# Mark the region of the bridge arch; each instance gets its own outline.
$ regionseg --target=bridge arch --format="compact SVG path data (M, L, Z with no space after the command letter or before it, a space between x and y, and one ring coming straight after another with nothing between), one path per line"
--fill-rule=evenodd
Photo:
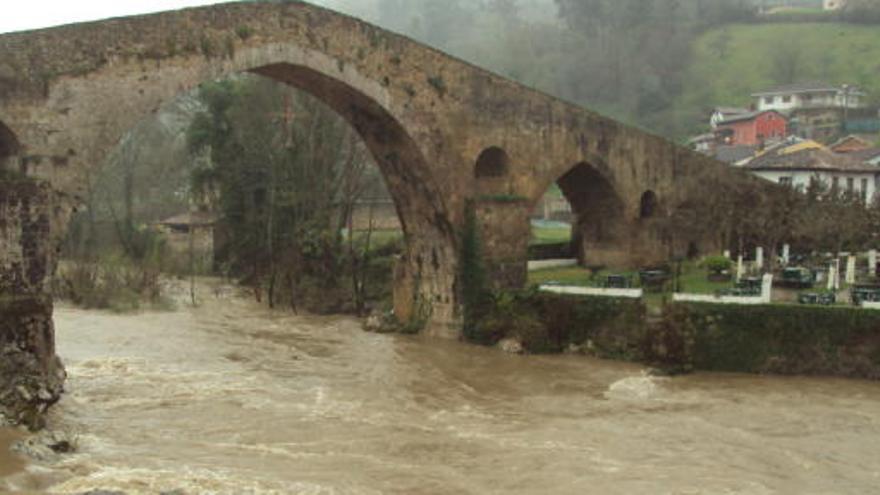
M506 152L501 148L497 146L493 146L482 151L477 160L474 173L477 179L497 178L507 176L509 169L509 158Z
M506 151L502 148L498 146L492 146L483 150L477 158L473 171L473 175L476 180L477 196L489 196L509 193L507 185L510 168L510 159Z
M583 161L574 165L557 180L558 186L571 206L574 219L572 227L572 237L573 249L580 262L585 265L603 265L614 266L622 263L621 244L626 241L623 229L625 210L625 202L612 183L598 168L589 162Z
M428 327L428 334L441 335L455 330L456 304L453 289L457 259L456 236L445 202L445 194L438 188L423 152L399 114L400 108L393 96L382 84L360 73L356 68L339 63L319 52L310 51L292 43L284 46L274 46L237 51L231 60L207 57L199 59L199 67L183 73L172 58L139 78L137 82L127 81L138 89L138 96L132 97L129 90L101 96L100 72L94 85L89 80L61 81L64 90L79 92L82 100L87 102L102 98L101 103L92 108L93 119L102 122L93 128L93 134L79 137L79 142L69 145L81 167L93 167L97 163L103 163L120 142L127 131L181 94L203 83L245 73L252 73L292 86L313 96L341 116L359 134L382 174L397 211L405 238L405 253L394 268L395 314L403 323L418 318L442 323ZM426 300L431 302L432 315L417 314ZM132 67L126 77L144 72L141 67ZM73 204L67 210L72 211L79 205Z

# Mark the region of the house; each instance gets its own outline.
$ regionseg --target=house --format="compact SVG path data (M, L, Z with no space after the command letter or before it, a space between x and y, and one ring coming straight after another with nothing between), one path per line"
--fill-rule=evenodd
M718 142L727 145L738 145L761 146L768 142L779 141L785 138L788 134L786 117L779 112L770 110L754 112L738 115L719 122L715 131Z
M826 11L835 11L843 9L847 4L847 0L823 0L823 9Z
M815 146L810 142L803 142L793 146L783 146L762 154L741 167L766 180L801 190L805 190L813 183L818 183L827 188L831 188L857 195L867 202L873 200L877 187L878 168L865 163L850 155L835 153L823 146Z
M712 130L715 130L721 122L753 112L750 110L745 108L735 107L716 107L714 110L710 118L710 126Z
M202 211L196 211L177 215L156 223L152 226L165 237L168 247L172 253L178 256L188 256L190 252L195 253L198 258L206 262L206 266L211 266L214 255L215 246L223 244L215 240L218 231L217 226L218 222L217 217L213 213Z
M847 122L856 114L864 113L867 109L867 96L859 88L849 85L836 86L820 82L808 82L781 86L753 94L755 108L762 110L776 110L789 117L789 133L808 139L817 139L826 140L838 135Z
M858 136L853 135L849 135L837 141L828 147L835 153L847 153L867 150L873 147L874 144Z
M865 107L867 95L857 87L849 85L836 86L820 82L807 82L780 86L752 94L755 101L755 108L760 111L773 110L784 113L808 109L860 109Z

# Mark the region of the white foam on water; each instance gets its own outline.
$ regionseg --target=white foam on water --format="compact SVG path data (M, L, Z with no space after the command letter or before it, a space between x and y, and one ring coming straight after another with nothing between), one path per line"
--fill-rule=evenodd
M186 493L221 495L287 495L291 494L314 495L334 495L338 493L334 488L303 482L285 483L243 479L230 472L186 468L179 471L142 469L111 467L104 467L86 476L73 478L53 487L51 493L61 495L73 495L95 490L120 491L130 495L152 495L165 491L180 490Z
M605 398L611 400L618 400L641 401L657 398L660 392L658 384L664 379L650 376L643 372L641 376L628 377L612 383L604 393Z

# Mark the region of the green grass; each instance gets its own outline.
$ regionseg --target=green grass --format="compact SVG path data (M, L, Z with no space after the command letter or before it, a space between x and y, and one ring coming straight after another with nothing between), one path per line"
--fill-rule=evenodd
M551 228L537 227L533 226L531 244L554 244L568 242L571 240L571 231L570 227L560 228Z
M718 290L731 288L734 286L734 282L712 282L707 279L707 270L696 267L692 264L685 264L682 268L682 273L680 281L682 292L697 294L715 294Z
M866 90L874 101L880 100L880 29L876 26L825 22L821 23L770 23L726 26L709 31L696 41L683 92L676 105L677 111L695 125L707 123L706 109L716 106L748 106L752 101L750 95L754 92L786 82L779 79L777 59L795 56L799 59L795 77L797 81L819 80L834 84L855 84Z
M553 282L572 286L585 287L594 285L590 277L590 272L582 267L565 267L534 271L529 273L529 284L534 284L539 285Z
M638 284L638 270L603 270L595 274L583 267L564 267L529 272L529 284L544 284L553 282L565 285L582 287L597 286L607 275L623 275L631 277L633 283ZM685 264L682 268L681 283L684 292L700 294L714 294L717 290L733 287L733 282L718 283L707 280L707 274L705 270L692 264Z

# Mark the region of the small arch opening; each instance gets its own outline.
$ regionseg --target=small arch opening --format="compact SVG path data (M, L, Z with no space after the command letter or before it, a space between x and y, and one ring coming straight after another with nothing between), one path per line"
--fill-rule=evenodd
M490 178L498 178L506 176L509 168L509 159L507 153L499 147L490 147L482 152L478 157L475 169L475 176L477 179Z
M640 202L640 209L639 218L643 220L652 218L656 215L658 206L658 200L656 195L653 191L647 190L642 196Z

